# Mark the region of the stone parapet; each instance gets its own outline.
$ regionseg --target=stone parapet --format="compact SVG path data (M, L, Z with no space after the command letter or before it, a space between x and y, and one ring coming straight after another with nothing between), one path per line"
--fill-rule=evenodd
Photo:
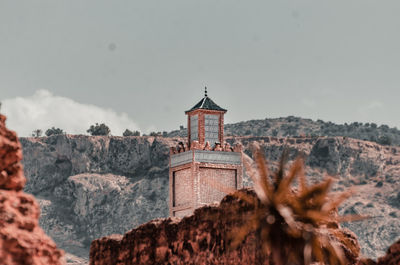
M204 150L190 150L181 153L173 154L171 156L170 167L174 167L182 165L189 163L196 162L207 163L224 164L241 165L241 153L237 152L212 151Z
M233 152L241 152L242 150L242 145L240 144L234 144L232 147L231 144L227 142L222 143L224 144L218 143L214 143L216 144L212 147L209 142L205 142L205 144L201 144L197 141L192 141L191 144L186 143L182 142L179 142L177 146L173 147L170 148L170 154L172 155L185 152L191 150L203 150L212 151Z

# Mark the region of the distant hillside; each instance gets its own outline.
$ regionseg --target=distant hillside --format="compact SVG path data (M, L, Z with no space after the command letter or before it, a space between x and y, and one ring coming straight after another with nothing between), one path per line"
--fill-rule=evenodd
M384 125L377 126L375 123L365 123L355 122L348 124L337 124L320 120L315 121L298 117L288 116L289 117L258 120L253 120L230 124L225 124L225 135L229 136L275 136L279 137L308 136L344 136L357 139L371 141L386 145L393 145L400 146L400 130ZM187 129L173 131L168 134L168 137L185 137L187 134Z

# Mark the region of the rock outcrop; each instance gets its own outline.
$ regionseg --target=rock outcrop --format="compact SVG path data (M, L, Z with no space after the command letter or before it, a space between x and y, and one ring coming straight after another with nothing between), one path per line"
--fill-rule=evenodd
M399 265L400 263L400 240L398 240L398 241L388 248L388 249L385 256L379 258L377 262L371 259L362 259L356 264L359 265Z
M63 264L63 251L59 250L56 245L43 231L39 226L38 222L40 209L34 197L21 191L26 181L23 172L22 166L20 162L22 159L22 151L20 143L15 133L7 129L5 125L6 116L0 115L0 264L30 264L34 265L38 264L49 265Z
M38 198L42 212L40 224L43 228L56 242L58 246L79 257L87 258L90 242L95 239L112 234L121 234L155 218L164 218L168 216L168 176L169 148L184 140L159 137L120 137L59 135L50 137L32 138L22 138L25 172L28 181L25 190ZM259 142L265 153L271 167L275 168L284 148L289 148L291 160L301 153L306 155L307 174L311 181L319 180L327 173L331 174L338 180L334 188L339 191L354 186L357 190L353 197L343 204L340 213L359 213L374 217L360 222L343 224L357 234L363 256L376 259L384 254L388 246L398 239L400 228L399 182L400 172L400 147L384 146L371 142L339 137L295 138L259 137L228 137L227 141L233 146L235 142L240 142L244 147L245 152L249 153L249 143L253 141ZM251 186L249 179L244 178L245 185Z
M396 265L400 264L400 240L399 240L391 246L389 248L386 253L386 255L380 258L379 259L377 264L380 265Z
M90 265L123 264L223 264L243 264L244 260L248 264L271 264L268 257L263 256L261 245L255 234L250 234L237 249L230 249L229 244L237 228L242 226L244 221L243 217L253 210L248 204L231 195L227 195L218 206L207 206L195 210L194 215L181 219L160 219L149 222L127 233L123 236L117 235L102 238L92 242L90 250ZM347 230L331 229L330 233L334 234L341 240L340 244L345 254L349 259L350 264L354 264L358 258L359 246L354 234ZM237 193L244 193L249 196L256 197L255 192L248 190L242 190Z

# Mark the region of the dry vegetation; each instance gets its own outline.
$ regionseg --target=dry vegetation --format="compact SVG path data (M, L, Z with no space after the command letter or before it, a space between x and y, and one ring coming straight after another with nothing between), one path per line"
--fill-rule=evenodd
M265 158L259 147L255 146L253 154L255 162L244 153L244 165L248 175L252 178L258 199L248 196L244 193L233 193L255 209L247 216L243 216L245 224L232 232L230 248L237 248L249 234L254 233L260 239L265 257L270 259L275 265L300 264L310 264L314 262L319 262L332 265L349 263L339 243L340 239L331 231L338 229L338 223L345 221L359 220L365 218L360 216L338 216L337 207L351 195L350 191L338 193L331 193L332 178L327 177L323 182L308 186L304 172L304 161L300 156L291 166L287 172L285 166L287 162L287 152L283 154L277 171L271 177ZM210 184L225 192L232 192L225 188L221 189L221 185L215 183ZM295 180L298 185L294 187Z

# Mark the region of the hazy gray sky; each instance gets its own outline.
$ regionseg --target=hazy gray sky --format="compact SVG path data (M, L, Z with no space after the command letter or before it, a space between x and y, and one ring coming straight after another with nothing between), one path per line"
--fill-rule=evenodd
M9 125L23 135L32 130L34 125L43 129L52 124L77 133L91 123L105 121L115 124L113 134L120 134L123 127L143 130L171 130L187 124L184 112L202 98L204 85L208 85L210 97L222 107L227 108L226 122L292 115L341 123L355 121L384 123L400 128L400 0L279 0L274 1L198 0L141 1L125 0L0 0L0 100L4 102L2 111L9 115Z

